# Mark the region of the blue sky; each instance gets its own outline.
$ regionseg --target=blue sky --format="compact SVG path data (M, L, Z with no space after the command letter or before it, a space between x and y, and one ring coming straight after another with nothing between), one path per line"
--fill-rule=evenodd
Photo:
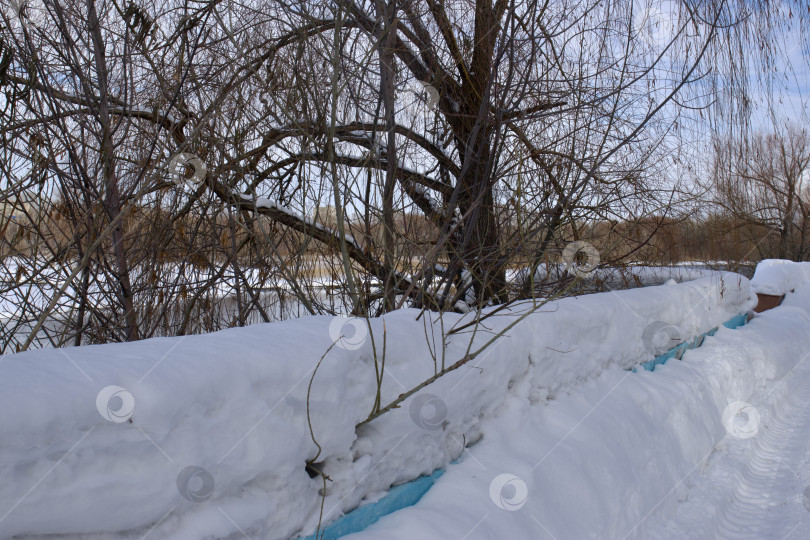
M800 32L795 30L787 40L784 65L779 70L780 76L776 78L771 96L762 88L753 88L753 97L757 106L752 119L752 126L764 130L769 130L771 121L770 119L769 102L778 120L783 122L787 120L799 124L806 124L810 118L810 57L808 49L803 42Z

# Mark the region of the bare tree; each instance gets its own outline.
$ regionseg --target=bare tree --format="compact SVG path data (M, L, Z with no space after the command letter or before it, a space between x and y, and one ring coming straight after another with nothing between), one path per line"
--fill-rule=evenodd
M810 252L810 244L808 240L810 209L810 139L806 129L790 124L769 134L757 134L748 141L729 141L717 145L715 180L719 204L741 225L747 227L764 241L766 236L773 235L776 242L759 241L758 248L760 256L788 259L799 261L805 260Z
M717 1L647 1L515 2L507 0L338 0L326 3L267 1L201 3L98 0L44 2L4 11L0 34L0 83L3 89L2 193L16 219L3 215L0 226L8 240L3 253L3 298L16 309L15 324L4 327L3 350L184 334L305 313L355 313L369 316L406 305L439 310L464 310L536 295L535 270L556 263L571 240L595 240L600 223L636 224L610 229L611 245L600 245L604 264L637 259L652 232L647 216L667 222L679 186L671 171L675 161L689 161L688 138L703 125L700 116L730 122L725 110L745 103L747 92L736 50L753 24L777 34L784 19L766 5ZM530 279L517 285L507 276L523 268Z

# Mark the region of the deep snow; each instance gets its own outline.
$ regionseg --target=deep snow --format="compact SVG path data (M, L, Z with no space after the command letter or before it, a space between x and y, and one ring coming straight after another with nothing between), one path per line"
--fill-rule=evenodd
M797 262L774 259L768 259L762 261L758 264L754 275L751 280L751 287L757 293L780 296L789 292L804 283L810 282L810 262Z
M760 384L784 374L805 342L786 338L808 330L808 320L800 307L759 318L741 330L722 330L683 362L672 362L652 373L630 373L627 369L651 358L663 341L690 338L750 309L754 302L745 277L726 273L693 282L565 299L547 304L526 318L471 363L442 377L393 411L355 430L371 411L375 394L374 350L381 361L385 349L382 403L388 402L488 340L530 308L526 303L497 313L479 325L441 337L472 320L472 314L438 317L406 309L372 321L316 317L181 338L159 338L131 344L29 352L0 359L0 506L0 536L99 533L98 537L203 538L243 537L284 538L315 531L323 502L324 523L365 501L379 498L391 486L430 472L460 458L416 506L385 518L360 537L445 538L472 533L468 538L536 537L544 528L559 538L603 537L631 530L640 517L668 506L669 482L688 473L710 448L723 425L715 411L728 398L744 399ZM329 476L322 502L323 479L306 474L307 459ZM527 494L518 511L501 510L522 497ZM649 335L649 327L667 330Z
M682 539L760 539L807 538L810 531L810 424L810 366L807 361L810 344L810 290L789 294L784 306L757 316L749 325L736 330L721 329L700 348L688 352L682 361L672 361L650 373L645 371L632 374L611 367L563 399L532 406L529 385L511 391L506 410L496 420L483 426L483 441L467 450L461 464L450 466L433 488L413 507L385 517L364 532L346 537L353 540L431 538Z

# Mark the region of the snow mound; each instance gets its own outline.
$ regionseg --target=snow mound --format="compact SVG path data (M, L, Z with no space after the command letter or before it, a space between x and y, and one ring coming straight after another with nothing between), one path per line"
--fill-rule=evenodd
M627 373L614 365L567 397L538 406L532 405L530 384L517 384L509 393L508 408L496 419L482 424L483 440L467 450L460 463L451 466L416 505L390 515L345 540L410 540L416 538L625 540L704 538L787 538L798 523L786 519L776 536L764 516L781 517L780 506L790 503L803 517L802 488L788 484L795 476L778 455L758 456L765 471L748 475L746 470L726 469L725 474L747 488L752 478L779 491L779 505L767 506L764 492L743 490L743 513L733 522L724 514L727 497L712 507L700 489L706 489L704 471L736 444L758 445L761 437L787 439L806 457L806 432L784 430L773 420L783 415L763 402L805 358L810 345L810 289L805 285L778 307L755 317L751 323L734 331L722 327L700 347L688 352L682 361L671 361L652 372ZM691 505L691 512L674 527L670 521L684 505ZM729 523L737 528L722 528Z
M765 259L758 264L754 275L751 280L751 286L756 293L779 296L783 295L795 289L797 285L810 280L810 262L795 262L787 260L773 259Z
M202 336L149 339L141 342L28 352L0 358L0 478L0 536L93 533L114 537L222 538L242 534L265 538L288 538L315 531L322 511L324 523L402 483L447 465L484 434L484 425L511 408L516 390L530 404L545 404L599 377L605 371L625 370L653 357L660 337L683 340L703 332L754 306L747 279L736 274L724 273L687 283L568 298L548 303L527 316L531 303L489 310L476 326L473 313L442 316L405 309L371 321L322 316L227 330ZM383 406L506 331L505 335L465 365L445 375L381 417L355 428L372 412L377 394L376 376L385 360L379 399ZM329 478L308 475L307 462Z

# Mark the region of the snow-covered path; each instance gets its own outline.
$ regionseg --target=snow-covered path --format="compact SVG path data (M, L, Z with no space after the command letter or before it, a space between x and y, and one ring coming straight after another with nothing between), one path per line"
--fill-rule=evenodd
M810 455L810 371L807 364L802 364L803 369L793 373L782 397L787 398L778 407L772 422L763 428L761 438L755 439L749 450L747 466L735 479L733 497L722 509L716 528L718 538L786 538L796 533L796 538L808 538L810 530L810 514L804 506L801 494L810 481L810 468L807 463ZM797 529L804 526L804 534Z
M483 439L467 451L416 505L385 517L362 533L350 536L354 540L409 540L413 538L459 538L485 540L505 538L662 540L689 539L810 539L810 502L802 499L810 480L810 291L804 290L789 294L782 306L758 316L748 325L736 330L722 329L679 361L671 361L650 373L606 369L597 379L581 384L574 392L534 405L520 383L512 387L510 399L496 419L483 425Z
M685 499L674 516L664 520L650 519L640 536L650 538L711 538L740 540L787 539L810 539L810 352L783 380L750 402L750 413L741 430L733 430L716 447L706 466L696 474Z

